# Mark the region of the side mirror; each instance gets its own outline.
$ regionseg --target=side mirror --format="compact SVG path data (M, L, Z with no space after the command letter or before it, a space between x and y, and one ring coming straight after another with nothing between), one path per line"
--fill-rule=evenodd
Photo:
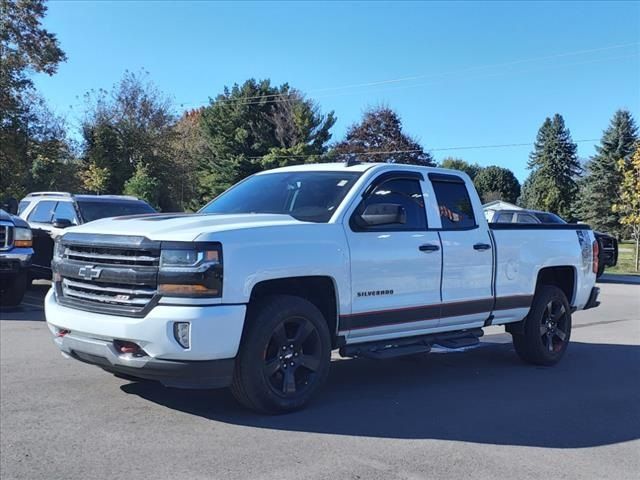
M364 227L391 225L406 224L406 212L403 206L397 204L383 203L373 204L366 207L364 211L360 216Z
M62 229L67 228L73 225L72 221L66 218L55 218L52 224L53 227Z

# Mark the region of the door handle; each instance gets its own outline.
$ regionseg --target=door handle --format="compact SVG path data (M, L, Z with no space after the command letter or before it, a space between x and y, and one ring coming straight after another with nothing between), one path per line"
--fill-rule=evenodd
M419 247L419 250L425 252L434 252L439 250L441 248L437 245L431 244L424 244Z
M478 243L473 246L474 249L479 251L483 251L491 249L491 245L483 243Z

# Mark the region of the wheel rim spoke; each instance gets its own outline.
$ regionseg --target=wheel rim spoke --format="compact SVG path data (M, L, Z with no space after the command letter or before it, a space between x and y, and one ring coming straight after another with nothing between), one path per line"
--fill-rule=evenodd
M303 344L314 330L313 324L308 321L303 321L299 326L295 337L293 341L298 345Z
M560 307L557 312L554 313L552 317L552 320L556 321L556 322L560 320L564 315L566 312L564 305L560 305Z
M288 342L285 331L284 324L280 324L275 330L273 334L273 340L274 338L276 344L280 346L281 346Z
M283 388L283 393L288 394L292 394L296 392L296 388L294 370L292 369L288 369L284 371Z
M550 331L547 335L547 347L550 353L554 351L553 338L553 333L551 332Z
M542 323L544 324L540 325L540 334L541 336L545 336L547 334L548 328L546 323Z
M280 362L278 358L276 358L267 362L264 369L266 376L269 377L273 376L280 368Z
M544 319L547 320L551 318L552 318L553 307L553 303L551 300L546 306L544 315Z
M566 336L565 332L559 329L556 329L555 331L555 335L562 341L564 342L566 338Z
M309 355L301 355L298 360L300 365L314 372L318 370L320 366L320 358L315 356Z

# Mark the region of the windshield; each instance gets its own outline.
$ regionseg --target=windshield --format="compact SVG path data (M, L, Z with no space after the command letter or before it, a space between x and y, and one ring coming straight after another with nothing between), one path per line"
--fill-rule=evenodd
M300 172L272 173L253 176L238 184L218 197L201 209L199 213L223 214L246 213L262 213L285 214L304 221L327 223L360 174L352 172L319 172Z
M110 217L141 214L151 213L155 213L154 209L146 203L141 201L120 201L111 203L104 201L78 201L77 203L84 222L88 222L104 218Z

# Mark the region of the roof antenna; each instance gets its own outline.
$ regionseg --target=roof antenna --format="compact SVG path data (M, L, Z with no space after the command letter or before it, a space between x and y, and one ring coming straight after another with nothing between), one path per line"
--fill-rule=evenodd
M352 154L350 155L349 155L344 163L345 167L348 167L356 165L361 163L357 158L357 156Z

